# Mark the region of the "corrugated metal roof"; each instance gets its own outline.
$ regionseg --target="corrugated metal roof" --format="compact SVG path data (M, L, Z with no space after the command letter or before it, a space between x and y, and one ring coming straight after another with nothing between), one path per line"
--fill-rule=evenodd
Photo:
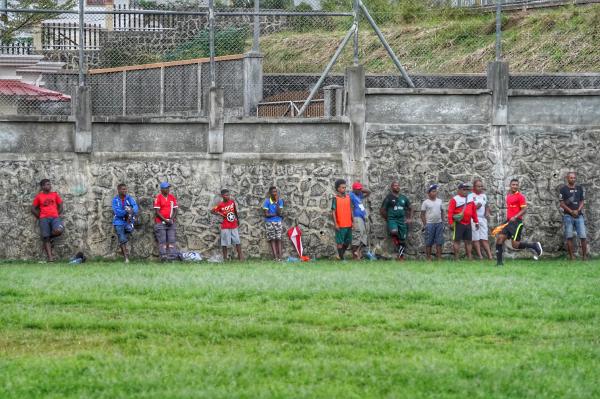
M43 88L17 80L0 79L0 95L5 96L12 96L23 97L28 100L45 101L70 101L71 97L62 93Z

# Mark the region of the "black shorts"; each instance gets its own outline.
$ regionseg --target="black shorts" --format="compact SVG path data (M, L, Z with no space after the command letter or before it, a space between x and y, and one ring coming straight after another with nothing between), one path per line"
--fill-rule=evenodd
M502 234L515 241L520 241L521 239L522 234L523 230L523 223L521 220L517 220L512 222L508 222L508 225L503 228L501 232L501 234Z
M471 241L472 239L472 231L471 226L470 224L466 225L458 222L455 222L453 226L453 235L452 239L455 241Z

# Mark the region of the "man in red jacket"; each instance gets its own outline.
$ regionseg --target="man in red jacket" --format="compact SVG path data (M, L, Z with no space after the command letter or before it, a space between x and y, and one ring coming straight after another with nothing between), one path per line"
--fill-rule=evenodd
M472 200L468 202L468 194L471 187L468 183L461 183L458 187L458 193L449 201L448 212L448 221L453 233L453 245L454 259L458 260L460 248L460 241L464 241L465 249L468 259L472 260L471 248L472 250L472 238L471 221L473 221L476 229L479 229L479 223L475 204Z

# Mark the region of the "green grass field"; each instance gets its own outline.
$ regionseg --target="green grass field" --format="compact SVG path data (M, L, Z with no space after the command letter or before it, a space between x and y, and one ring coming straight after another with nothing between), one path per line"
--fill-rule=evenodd
M78 266L7 263L0 265L0 398L124 398L229 398L233 397L324 398L434 398L583 398L600 397L600 261L578 262L550 261L508 261L505 268L494 268L491 263L470 262L430 264L419 262L390 262L283 264L256 262L219 265L90 263Z

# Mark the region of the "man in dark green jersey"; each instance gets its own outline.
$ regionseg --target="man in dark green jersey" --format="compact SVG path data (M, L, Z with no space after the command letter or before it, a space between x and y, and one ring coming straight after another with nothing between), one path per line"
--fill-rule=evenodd
M391 192L385 198L380 209L380 214L387 222L387 227L393 242L396 247L398 260L404 260L404 253L408 231L408 224L410 224L412 219L412 213L411 204L408 198L400 193L400 186L399 182L395 181L391 185Z

